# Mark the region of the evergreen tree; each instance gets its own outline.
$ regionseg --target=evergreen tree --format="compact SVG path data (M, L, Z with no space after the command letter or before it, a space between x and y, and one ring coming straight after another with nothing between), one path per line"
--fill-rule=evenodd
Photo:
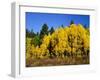
M33 29L31 29L30 36L32 38L36 35L34 34Z
M70 25L74 24L74 22L75 21L71 20Z
M52 26L50 30L49 31L51 35L54 31L54 28Z
M39 32L38 31L36 35L39 36Z
M30 30L26 29L26 37L29 37L30 32L28 31Z
M36 35L33 31L33 30L32 28L30 32L27 28L26 30L26 37L32 38Z
M44 24L42 27L41 31L40 29L40 37L41 39L45 36L43 35L48 35L48 28L47 24Z
M61 27L64 28L64 25L62 23Z

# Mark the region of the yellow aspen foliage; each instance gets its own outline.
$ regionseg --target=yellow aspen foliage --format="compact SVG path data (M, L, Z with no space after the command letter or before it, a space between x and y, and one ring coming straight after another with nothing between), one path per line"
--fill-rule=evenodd
M31 43L31 39L30 38L26 38L26 59L30 58L32 55L32 50Z
M48 46L50 42L51 36L50 34L46 35L45 35L43 39L42 43L45 44L46 48Z
M77 24L71 24L68 28L67 26L65 27L60 27L56 29L55 30L52 34L45 35L42 40L42 42L40 46L34 46L34 44L31 45L31 40L30 38L26 38L26 58L28 58L32 56L34 58L49 58L50 54L52 57L52 55L56 57L66 57L68 55L78 55L76 56L81 57L83 53L84 54L89 54L90 42L90 38L89 29L84 28L81 24L75 25Z

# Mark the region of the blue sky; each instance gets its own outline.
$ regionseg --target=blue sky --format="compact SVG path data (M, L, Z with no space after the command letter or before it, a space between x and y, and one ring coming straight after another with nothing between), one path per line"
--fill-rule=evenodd
M50 30L51 27L55 27L53 28L55 29L62 25L66 26L70 26L69 25L71 21L72 20L73 20L75 24L80 24L85 25L89 27L90 21L90 16L88 15L83 15L69 14L64 14L50 13L38 13L30 12L26 12L25 17L26 15L26 28L30 30L33 29L34 32L36 33L40 31L42 26L42 25L46 23L48 26Z

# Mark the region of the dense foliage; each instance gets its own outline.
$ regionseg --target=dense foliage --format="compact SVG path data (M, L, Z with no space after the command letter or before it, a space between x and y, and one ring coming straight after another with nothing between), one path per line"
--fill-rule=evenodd
M87 64L89 63L90 41L90 37L89 30L88 28L84 28L83 25L79 24L77 25L73 23L73 20L70 25L70 26L63 27L65 26L58 27L58 28L54 30L53 26L50 30L48 30L48 26L45 24L43 25L41 30L40 33L36 33L36 34L32 31L30 31L26 30L26 66L30 66L47 65L45 64L49 65L53 65L68 64ZM41 63L41 60L46 61L44 60L48 60L46 64L45 63ZM52 60L54 61L50 61L50 59ZM39 61L40 59L40 63Z

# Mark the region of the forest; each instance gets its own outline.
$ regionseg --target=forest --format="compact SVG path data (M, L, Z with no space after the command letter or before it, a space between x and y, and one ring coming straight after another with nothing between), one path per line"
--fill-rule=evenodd
M39 32L35 33L34 30L30 30L26 29L26 44L25 42L26 46L26 67L44 66L50 66L67 65L74 65L89 64L89 57L90 53L89 55L90 49L90 34L89 27L87 27L84 25L80 24L76 24L72 21L69 26L64 26L62 25L57 27L59 28L54 29L54 26L53 28L52 26L50 30L48 26L46 23L41 26L41 30Z

